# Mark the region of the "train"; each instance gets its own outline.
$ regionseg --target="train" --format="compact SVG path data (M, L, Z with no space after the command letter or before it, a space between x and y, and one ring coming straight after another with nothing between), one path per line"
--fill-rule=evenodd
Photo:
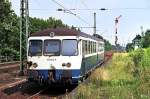
M90 35L74 29L60 28L49 28L38 32L32 33L28 39L27 50L27 79L30 81L36 81L40 83L57 84L65 83L70 84L77 84L87 76L87 75L104 61L104 40L92 35Z

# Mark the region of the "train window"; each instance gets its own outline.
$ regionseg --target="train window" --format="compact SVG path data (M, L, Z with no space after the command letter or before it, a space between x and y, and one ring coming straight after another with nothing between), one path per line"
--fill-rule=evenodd
M90 55L92 52L92 42L90 40Z
M45 40L44 43L44 55L56 56L55 55L57 56L60 55L60 47L61 43L60 40Z
M88 54L88 43L89 42L85 41L85 54Z
M92 53L92 41L90 41L90 53Z
M62 55L65 56L74 56L78 55L78 49L77 44L77 40L73 40L65 39L67 40L63 40L62 45Z
M92 53L94 53L94 42L92 42Z
M29 56L41 56L42 54L42 40L30 40L29 43Z
M94 45L92 41L92 53L94 53L94 49L93 51L94 48Z
M100 53L101 49L101 45L102 44L98 43L98 50Z
M92 53L92 41L91 40L91 45L89 46L91 46L90 50L91 50L90 52Z
M95 41L93 44L93 51L95 54Z
M103 51L103 44L101 43L99 43L99 51Z
M90 54L90 47L91 49L90 45L90 41L88 41L88 54Z
M96 44L96 52L98 52L98 41Z
M94 51L96 54L96 42L94 42Z
M85 55L86 53L85 54L86 50L86 44L84 43L86 43L84 39L82 42L82 54Z
M92 42L90 40L88 44L88 49L89 53L87 54L91 54L92 52Z
M101 47L101 51L104 51L104 44L102 42Z

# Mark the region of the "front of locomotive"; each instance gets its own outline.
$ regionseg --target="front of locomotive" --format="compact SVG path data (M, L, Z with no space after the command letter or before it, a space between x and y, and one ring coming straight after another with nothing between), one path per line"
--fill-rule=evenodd
M28 54L27 61L28 59L27 66L27 71L28 79L31 80L37 81L40 83L50 83L48 84L57 83L78 83L78 81L80 78L80 72L82 56L80 53L80 43L77 37L75 36L56 36L52 37L48 36L38 37L29 37L28 44Z

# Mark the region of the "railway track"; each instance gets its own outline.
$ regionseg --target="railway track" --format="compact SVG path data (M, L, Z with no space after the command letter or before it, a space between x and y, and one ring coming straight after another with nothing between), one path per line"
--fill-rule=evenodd
M40 92L41 93L48 89L50 87L46 87L48 88L45 88L41 90L33 95L30 96L26 99L33 99L35 96L35 98L40 96Z
M48 98L63 99L63 97L67 97L65 96L69 94L67 93L69 93L77 86L73 86L68 89L65 88L67 87L56 87L48 86L50 87L44 86L40 86L37 84L29 82L22 82L10 87L0 90L1 91L0 95L0 97L2 93L2 97L3 99L7 98L10 99L8 98L18 99L18 97L22 99L44 99L42 98L46 99Z
M11 72L17 70L19 70L19 66L20 62L18 61L14 62L10 62L6 63L0 63L0 75L2 73L6 73Z
M2 66L6 66L15 64L19 64L21 62L19 61L14 61L12 62L8 62L0 63L0 68Z
M28 81L26 79L22 79L22 80L17 81L13 83L7 84L3 86L0 87L0 91L1 90L8 88L13 87L20 84L21 83Z

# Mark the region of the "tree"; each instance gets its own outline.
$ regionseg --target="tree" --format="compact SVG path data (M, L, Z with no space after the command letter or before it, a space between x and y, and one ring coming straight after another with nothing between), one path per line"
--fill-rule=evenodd
M16 42L20 39L18 37L19 31L18 33L19 29L19 23L18 25L19 21L18 23L19 20L17 16L13 11L12 9L11 11L11 3L7 0L1 0L0 3L0 17L1 15L0 20L0 40L1 38L0 43L0 55L4 55L9 56L11 52L15 54L14 52L17 52L18 48L18 43ZM8 54L7 51L4 50L8 49L12 49L11 48L14 50L10 50Z
M69 28L70 27L65 24L62 24L64 23L60 20L54 19L56 18L49 17L49 18L45 20L43 19L37 18L33 17L35 18L30 17L29 20L30 22L29 27L30 25L29 30L31 33L32 33L43 30L43 29L50 28L65 27Z
M105 45L105 51L107 51L112 50L112 46L109 41L105 40L104 43L105 43L104 47Z
M147 48L150 47L150 30L147 30L144 34L144 36L142 38L142 46L143 48Z
M128 52L134 50L134 46L133 43L128 43L126 46L126 51Z

